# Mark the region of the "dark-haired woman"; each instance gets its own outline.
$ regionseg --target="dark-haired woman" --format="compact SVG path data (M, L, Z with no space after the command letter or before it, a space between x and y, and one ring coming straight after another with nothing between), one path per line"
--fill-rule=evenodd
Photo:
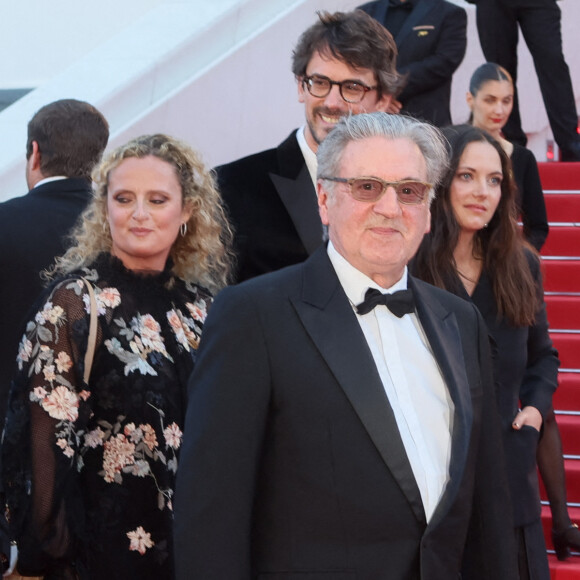
M522 217L525 237L539 252L548 234L548 228L545 204L536 161L531 151L520 145L510 143L502 137L501 132L512 110L514 90L512 78L506 70L497 64L488 62L477 68L471 78L467 101L471 111L470 123L488 132L498 141L511 159L514 176L518 189L517 198ZM562 442L553 409L550 409L544 419L544 432L538 448L538 464L550 504L553 530L553 544L559 559L564 561L570 554L570 548L580 552L580 530L572 523L568 513L564 463L562 457Z
M431 231L425 238L414 261L413 271L418 277L474 302L483 315L495 343L494 368L497 402L502 421L503 439L510 483L521 580L550 580L541 521L541 509L536 471L536 449L544 416L551 407L552 395L557 385L558 358L549 336L537 255L525 243L518 230L514 188L511 177L509 159L500 144L483 130L467 125L444 130L450 144L450 168L437 192L431 209L432 217Z
M516 199L523 223L524 234L527 240L539 251L544 243L549 229L544 198L536 160L532 152L523 146L512 143L503 138L501 131L507 122L513 107L514 89L512 78L504 68L494 63L488 62L477 68L471 78L468 92L466 96L468 105L471 111L470 121L472 125L488 132L498 141L512 162L513 172L518 191Z

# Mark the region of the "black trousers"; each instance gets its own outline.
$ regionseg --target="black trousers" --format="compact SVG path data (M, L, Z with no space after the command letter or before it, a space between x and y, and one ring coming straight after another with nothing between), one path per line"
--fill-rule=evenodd
M518 24L532 57L549 121L556 142L561 149L568 149L570 145L578 141L577 129L578 119L570 74L562 52L561 19L561 12L555 0L477 0L477 24L480 41L486 61L494 62L506 68L516 83L518 62L517 58ZM526 136L522 129L517 96L516 92L513 111L503 131L507 139L524 144L526 143Z

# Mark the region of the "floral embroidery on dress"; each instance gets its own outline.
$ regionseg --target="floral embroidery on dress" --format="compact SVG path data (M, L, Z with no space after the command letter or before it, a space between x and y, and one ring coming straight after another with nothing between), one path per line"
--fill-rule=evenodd
M197 299L194 304L188 303L185 304L194 320L198 321L203 323L207 316L207 305L206 301L202 299Z
M4 466L11 482L8 499L15 527L22 529L50 562L59 562L59 555L51 552L51 543L37 529L28 528L28 515L36 510L31 500L36 472L44 483L37 491L52 490L50 497L43 497L50 509L40 516L50 537L68 537L70 530L64 525L68 520L76 523L69 547L74 559L85 565L83 550L76 552L75 545L94 547L112 570L127 565L125 577L173 578L169 541L173 519L172 502L183 435L183 398L187 379L195 362L195 353L212 297L205 289L175 277L169 267L158 276L144 276L127 270L116 258L103 254L89 267L56 284L26 328L18 350L18 374L15 378L5 441L9 460ZM98 310L97 345L89 386L82 379L91 310L86 285L80 276L92 283ZM136 552L129 562L109 547L117 536L127 537L124 552ZM30 451L35 447L47 451L47 440L53 451L35 462L31 472ZM134 520L134 513L147 515L147 522ZM127 507L118 498L128 498ZM82 495L83 505L79 508L78 500Z
M193 331L196 327L195 322L190 318L186 318L179 309L174 309L167 312L167 319L175 335L178 342L186 351L190 351L190 348L197 349L199 345L199 334Z
M128 327L123 319L114 319L115 324L121 328L120 335L126 338L129 342L130 351L123 348L118 338L106 339L104 343L110 353L116 356L125 363L124 372L126 376L135 371L157 377L157 372L146 359L153 353L158 353L173 363L173 359L166 350L159 323L149 314L133 317Z
M104 288L94 287L95 299L97 307L97 312L100 317L105 314L107 308L113 309L121 304L121 297L119 291L115 288L108 287ZM86 312L90 314L90 296L84 293L83 298ZM84 282L80 280L80 284L84 287Z
M155 544L151 538L151 534L145 531L142 526L138 526L134 531L127 532L127 536L130 541L129 551L138 551L141 555L145 554L147 549L152 548Z
M158 502L158 507L161 511L166 507L172 510L171 499L174 492L170 489L162 489L151 471L150 461L156 462L160 461L172 474L177 472L177 458L176 451L181 446L182 431L175 422L163 429L164 412L150 405L158 411L165 442L165 451L161 449L155 430L150 424L144 424L126 423L123 427L124 416L119 416L114 425L102 420L98 422L99 426L94 430L86 434L84 438L83 453L89 448L103 447L103 470L99 473L107 483L123 484L123 474L139 477L152 477L159 493Z
M61 351L57 353L45 343L54 344L58 341L59 329L68 321L63 308L48 300L26 328L27 334L22 338L17 358L18 366L21 371L24 363L30 363L28 377L36 375L42 378L27 396L31 402L38 403L49 416L57 421L56 428L56 444L67 458L73 458L75 454L74 448L78 443L78 435L73 428L74 421L78 420L80 401L87 399L90 394L87 390L77 394L66 376L72 366L72 361L68 353Z
M164 430L164 437L167 445L174 449L178 449L180 446L183 433L182 432L178 425L175 422L170 425Z

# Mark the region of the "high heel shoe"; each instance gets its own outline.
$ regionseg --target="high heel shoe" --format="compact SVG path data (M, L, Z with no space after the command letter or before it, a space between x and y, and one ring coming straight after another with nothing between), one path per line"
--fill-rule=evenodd
M566 560L571 554L570 547L575 551L580 552L580 531L577 524L573 523L563 530L556 530L552 529L552 543L558 560Z

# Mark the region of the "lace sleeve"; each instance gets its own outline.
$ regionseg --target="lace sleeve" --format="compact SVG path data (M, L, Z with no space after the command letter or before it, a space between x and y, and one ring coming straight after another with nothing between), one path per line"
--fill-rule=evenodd
M83 512L77 487L78 473L82 467L82 458L79 452L90 413L90 389L83 381L83 371L89 324L89 298L82 280L73 279L60 283L49 295L42 307L28 324L20 345L17 360L19 372L13 381L2 450L3 476L11 527L19 547L19 568L21 572L36 574L63 567L74 561L77 541L82 527Z

